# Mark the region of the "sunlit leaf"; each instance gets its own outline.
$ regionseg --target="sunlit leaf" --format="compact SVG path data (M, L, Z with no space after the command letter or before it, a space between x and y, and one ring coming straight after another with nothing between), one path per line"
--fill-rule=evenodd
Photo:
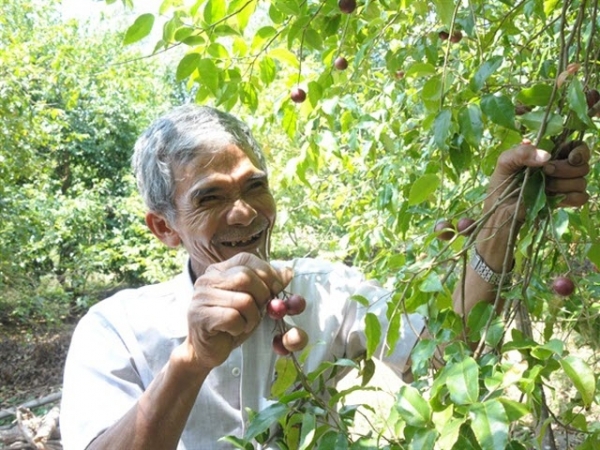
M270 405L256 414L256 415L250 423L243 438L250 441L263 432L285 415L288 411L288 406L282 403L277 402Z
M477 402L479 395L479 367L476 362L472 357L467 357L463 360L453 364L445 368L446 376L446 383L451 398L453 402L460 405L465 404L471 404Z
M596 383L595 374L591 367L580 358L575 356L566 356L559 361L563 369L572 382L575 387L580 394L584 404L586 407L590 406L594 399L596 388Z
M425 174L419 178L412 184L409 195L409 199L408 201L410 205L415 205L423 202L426 200L436 191L440 184L440 178L435 174Z
M198 67L198 65L202 58L200 54L196 53L189 53L182 58L179 63L176 70L176 78L178 82L190 76Z
M472 405L469 414L472 420L472 429L477 439L483 450L491 450L504 449L508 443L509 427L509 422L504 408L498 400L489 400L485 402Z
M127 30L123 41L124 45L128 45L139 41L149 35L153 27L155 19L154 15L149 13L141 15L137 17L133 24Z
M367 359L372 358L381 340L382 334L381 324L378 317L372 313L367 313L365 319L366 349L366 355Z
M407 424L418 427L425 427L430 423L432 411L428 403L423 397L417 389L409 385L402 385L399 390L397 396L398 400L396 404L396 408L402 418Z

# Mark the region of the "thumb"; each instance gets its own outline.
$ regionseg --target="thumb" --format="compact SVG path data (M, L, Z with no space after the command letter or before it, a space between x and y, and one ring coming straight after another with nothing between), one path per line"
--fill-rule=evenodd
M504 179L520 171L525 167L542 167L550 160L551 154L541 149L537 148L526 141L502 153L498 159L498 163L494 172L494 177Z

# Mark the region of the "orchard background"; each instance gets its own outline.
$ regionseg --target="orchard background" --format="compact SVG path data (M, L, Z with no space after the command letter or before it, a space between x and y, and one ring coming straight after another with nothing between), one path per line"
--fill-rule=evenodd
M130 11L116 31L84 31L24 1L7 2L0 32L10 47L1 54L3 112L0 199L3 209L0 313L4 323L59 322L77 317L110 289L169 278L181 256L162 250L143 228L140 204L126 165L136 135L153 117L184 100L216 105L248 121L269 157L271 182L279 205L278 226L272 242L272 258L312 255L344 260L391 288L387 317L396 325L402 312L425 313L433 339L420 342L412 353L413 382L396 386L393 403L382 419L356 429L356 421L373 406L367 401L351 404L353 391L371 392L376 344L394 347L398 331L383 333L376 316L367 316L368 354L363 361L338 361L308 375L302 371L303 355L281 359L273 406L254 416L246 436L225 438L244 449L269 439L268 427L278 421L282 428L281 448L499 449L546 448L599 448L597 357L599 346L600 243L598 233L598 138L600 39L597 1L358 0L232 0L165 1L153 8L126 0L109 6L119 14ZM464 322L451 311L451 291L468 262L473 242L486 219L480 215L490 174L500 153L525 139L554 153L563 141L584 140L593 151L588 181L589 203L579 210L555 209L544 193L544 177L538 170L523 171L517 193L527 209L526 222L519 233L512 277L506 276L502 295L509 300L500 315L491 314L492 307L479 306ZM353 385L328 390L341 407L318 399L325 378L350 366L362 377ZM455 226L464 218L476 219L471 234L450 233L444 241L435 227L442 219ZM571 295L559 296L551 286L558 276L575 283ZM442 370L431 367L435 345L447 342ZM464 333L485 343L473 351L457 339ZM83 34L99 40L85 46L72 38ZM56 27L74 33L56 41Z

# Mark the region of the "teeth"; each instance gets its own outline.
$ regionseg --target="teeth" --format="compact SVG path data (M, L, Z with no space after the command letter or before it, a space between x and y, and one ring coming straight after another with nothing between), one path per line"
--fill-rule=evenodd
M224 242L222 243L224 244L231 247L235 247L239 245L243 245L257 238L260 234L261 233L257 233L257 234L252 236L247 239L238 241Z

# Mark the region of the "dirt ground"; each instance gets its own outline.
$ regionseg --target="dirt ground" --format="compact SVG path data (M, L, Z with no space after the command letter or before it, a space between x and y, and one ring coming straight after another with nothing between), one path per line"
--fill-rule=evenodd
M41 327L36 330L7 327L0 327L0 410L19 405L31 400L59 392L61 388L64 362L74 327L74 325L63 325L58 328Z

